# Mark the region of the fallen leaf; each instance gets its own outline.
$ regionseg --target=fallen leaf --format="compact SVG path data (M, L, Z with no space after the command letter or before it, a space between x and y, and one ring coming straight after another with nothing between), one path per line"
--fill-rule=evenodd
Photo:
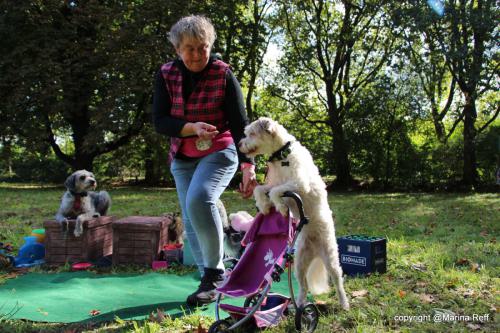
M368 290L357 290L359 291L354 291L352 292L352 296L355 298L359 298L364 297L368 295Z
M43 315L48 316L48 312L44 311L43 308L38 308L37 311L38 312L42 314Z
M201 323L199 323L197 331L197 333L207 333L207 330L206 329L202 327Z
M433 295L427 294L419 294L418 297L421 301L422 303L426 304L430 304L435 302L435 297Z
M452 289L456 288L456 287L459 281L458 278L454 278L454 279L448 281L445 286L447 287L445 288Z
M314 303L320 312L328 312L331 306L331 305L326 302L327 301L317 300L319 301L315 301Z
M422 272L426 272L427 270L427 266L425 264L421 263L416 263L411 265L411 268Z
M166 316L162 309L157 309L156 313L154 312L150 313L149 318L150 321L159 323L163 322L166 318Z
M461 294L465 297L463 298L466 298L471 297L475 295L475 291L472 289L468 289L466 290Z
M100 314L100 310L96 310L94 309L92 310L88 313L92 316L96 316Z
M470 329L474 331L480 330L481 328L481 326L477 324L469 323L468 322L467 327Z
M405 291L401 290L398 291L398 295L400 298L404 298L405 297L407 293Z
M486 230L482 230L480 233L481 236L486 237L489 235L488 231Z
M470 268L471 271L475 273L479 272L480 270L480 265L477 263L471 263Z
M423 281L419 281L416 283L417 287L422 288L428 287L426 286L429 284Z

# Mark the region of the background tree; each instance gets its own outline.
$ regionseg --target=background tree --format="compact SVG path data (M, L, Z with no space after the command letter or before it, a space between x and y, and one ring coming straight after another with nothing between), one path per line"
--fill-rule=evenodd
M348 139L345 132L345 123L349 119L351 108L357 94L368 84L372 82L394 49L395 39L390 32L390 25L383 13L384 1L282 1L281 12L283 16L285 28L285 51L287 60L282 65L290 76L309 75L309 83L316 91L318 100L322 102L325 112L319 117L315 117L307 112L301 113L304 120L313 124L325 124L328 128L328 133L333 139L331 168L335 171L336 177L335 184L340 187L350 186L352 180ZM291 90L285 98L291 101L295 93Z
M449 129L446 128L445 121L445 117L451 116L454 104L456 106L460 96L456 97L456 81L450 72L444 56L441 52L438 44L433 35L426 31L418 32L412 34L410 29L404 32L406 45L405 46L414 71L420 80L421 86L426 98L423 104L427 104L430 109L430 113L437 138L441 143L446 143L448 139L453 133L461 119L457 116L454 125Z
M149 105L152 75L157 64L151 52L155 45L159 26L168 16L160 15L169 11L159 0L155 3L138 1L125 2L117 1L73 1L67 2L55 1L13 2L2 2L1 37L8 47L2 48L1 83L3 94L2 110L9 114L17 125L17 134L35 141L48 142L58 157L75 169L92 169L96 157L124 145L141 130L146 120L145 111ZM57 140L58 135L66 133L71 135L74 148L71 153L63 150Z
M435 41L439 51L444 57L447 66L452 76L452 83L456 83L464 99L463 108L458 118L463 124L463 170L462 181L464 185L469 187L477 184L479 179L477 168L476 154L477 136L482 132L497 118L500 111L500 107L497 103L492 109L484 111L491 117L480 125L475 124L478 116L477 101L487 91L498 90L499 74L498 51L499 30L498 26L500 9L496 0L456 0L445 2L444 15L433 13L429 8L410 1L410 14L415 20L419 32L429 36L430 40Z

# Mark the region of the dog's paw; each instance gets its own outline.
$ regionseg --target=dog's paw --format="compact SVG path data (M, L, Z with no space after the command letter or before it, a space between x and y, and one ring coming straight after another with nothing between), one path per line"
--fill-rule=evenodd
M66 233L68 231L69 227L69 222L66 218L60 222L61 228L61 232Z
M74 232L74 236L76 237L80 237L82 235L83 231L83 230L75 228Z
M269 196L272 203L276 208L276 210L280 212L284 217L288 216L288 207L285 203L282 197L282 192L278 190L271 190L270 194Z
M76 237L80 237L82 235L83 231L83 226L82 228L83 221L82 221L78 219L77 220L75 224L74 233L75 238Z
M289 209L285 204L280 203L275 205L277 211L280 212L281 215L285 217L288 217Z
M256 204L257 207L260 212L265 215L269 214L270 211L272 207L272 203L268 200L263 200L265 201L257 201Z

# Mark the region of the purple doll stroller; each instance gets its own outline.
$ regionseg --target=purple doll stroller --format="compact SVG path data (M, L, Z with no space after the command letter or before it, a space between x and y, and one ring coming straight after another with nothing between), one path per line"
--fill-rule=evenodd
M293 249L299 233L308 220L304 215L302 200L296 193L287 192L282 196L294 199L299 209L300 217L299 221L293 218L285 218L273 208L268 215L257 214L251 227L241 243L247 246L242 256L223 284L217 289L219 293L215 306L216 321L209 328L209 333L228 332L247 324L253 324L259 328L275 326L279 323L283 316L289 314L289 304L292 304L295 311L295 326L298 332L313 332L318 324L319 313L315 305L309 302L298 308L295 302L292 283L291 265L293 261ZM280 282L280 277L288 266L288 283L291 297L269 292L273 281ZM243 307L220 303L223 295L230 297L245 297ZM231 316L221 321L219 311L221 308Z

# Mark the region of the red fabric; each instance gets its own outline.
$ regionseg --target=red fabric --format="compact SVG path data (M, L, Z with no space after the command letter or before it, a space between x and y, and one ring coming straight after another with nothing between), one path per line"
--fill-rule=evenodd
M75 195L74 198L75 198L73 204L73 210L78 212L79 211L81 210L81 196L79 195Z
M165 81L167 90L172 101L171 116L193 122L205 122L217 127L218 131L222 133L228 130L228 122L225 118L222 110L222 106L225 97L226 73L230 66L219 60L215 60L210 64L208 69L206 69L187 101L184 101L182 90L182 73L173 62L169 62L161 67L161 71ZM183 143L184 138L171 138L171 142L169 156L169 161L171 161ZM204 156L210 153L205 151L203 155Z
M212 146L208 149L203 151L199 151L196 147L196 141L200 138L194 137L184 138L182 141L182 145L178 151L184 155L190 157L197 158L205 156L213 152L222 150L226 148L234 142L230 130L218 134L212 141Z

